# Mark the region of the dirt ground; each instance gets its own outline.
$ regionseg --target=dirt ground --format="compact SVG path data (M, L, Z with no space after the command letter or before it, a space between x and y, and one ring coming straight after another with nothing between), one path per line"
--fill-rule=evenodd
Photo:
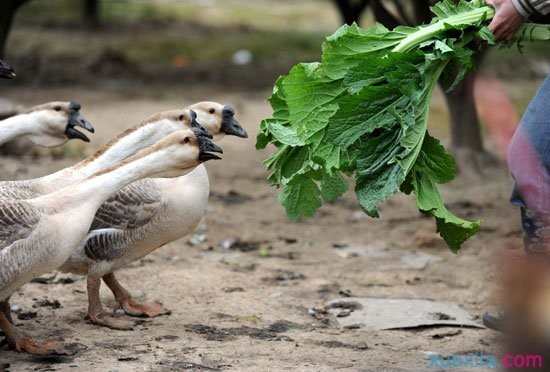
M443 189L451 208L463 216L483 218L483 230L457 255L452 254L436 236L433 221L421 217L415 209L413 200L399 195L383 206L381 220L369 219L361 213L351 193L334 204L323 207L316 218L298 223L290 222L277 202L276 193L265 181L266 174L261 162L265 155L254 149L256 129L261 119L271 113L264 99L268 92L235 94L213 89L150 92L142 88L128 92L17 88L2 94L28 105L54 99L78 99L83 105L83 111L97 128L89 152L123 129L137 123L149 114L206 98L236 105L242 123L251 135L249 139L226 138L221 143L225 150L224 161L207 163L212 187L207 221L206 241L192 244L189 237L170 244L118 274L120 279L139 299L160 301L172 311L171 315L139 321L133 331L117 331L95 327L84 320L86 306L85 281L81 277L61 275L46 283L29 283L13 297L12 303L20 307L18 325L39 339L53 338L79 344L81 351L75 358L54 360L40 359L0 349L0 365L9 364L9 371L316 371L428 371L427 356L429 352L445 355L477 352L499 354L497 333L483 329L430 328L371 332L359 329L339 329L332 319L315 319L308 309L322 306L329 300L345 296L432 299L460 304L473 315L479 315L492 304L492 258L503 249L521 246L518 213L507 202L511 183L504 168L488 169L484 178L458 180ZM35 177L71 164L76 159L42 160L3 158L0 164L3 179ZM440 257L440 261L415 270L388 256L341 254L345 244L356 247L379 246L393 258L414 251ZM219 244L229 238L238 238L245 243L237 249L225 249ZM103 287L102 296L107 306L115 306L110 293ZM441 98L435 102L442 111Z

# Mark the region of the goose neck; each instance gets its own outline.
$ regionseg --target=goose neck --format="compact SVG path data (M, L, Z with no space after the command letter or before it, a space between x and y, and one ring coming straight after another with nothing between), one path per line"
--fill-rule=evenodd
M0 144L3 144L17 137L22 136L33 133L35 129L36 124L31 118L29 114L23 114L19 115L16 115L0 121Z
M143 149L154 144L171 133L182 128L173 124L164 122L153 122L139 127L130 129L96 152L95 154L72 167L74 171L77 171L82 177L86 178L96 173L113 166Z

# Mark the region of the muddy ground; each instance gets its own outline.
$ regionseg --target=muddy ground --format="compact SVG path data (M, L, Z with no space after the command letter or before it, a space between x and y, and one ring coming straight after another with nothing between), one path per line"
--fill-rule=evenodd
M9 364L9 371L285 371L427 371L427 352L440 354L499 353L496 333L483 329L433 328L369 332L359 329L339 329L332 319L311 317L309 309L323 306L326 301L344 296L435 299L460 304L474 316L480 315L492 303L492 258L504 249L520 246L520 232L516 210L507 203L511 183L503 167L488 169L484 177L460 179L443 189L452 209L463 216L483 218L483 230L457 255L451 254L435 234L433 221L420 217L409 197L397 196L383 206L381 220L368 219L360 212L351 193L334 204L323 207L316 218L298 223L290 222L277 202L276 193L265 181L266 174L261 162L265 155L253 149L258 122L270 112L264 100L268 92L229 94L220 89L195 89L151 92L141 88L120 92L110 90L54 89L15 88L2 93L27 105L55 99L78 99L97 130L89 152L123 129L137 123L149 114L206 98L235 104L242 122L251 135L248 140L225 138L222 143L225 152L223 161L208 163L212 193L206 223L206 241L193 245L188 237L172 243L118 274L120 279L139 299L160 301L172 311L171 315L139 321L133 331L117 331L95 327L84 320L86 306L85 281L80 277L61 275L47 283L29 283L15 295L12 302L20 307L17 324L37 338L52 338L80 344L81 352L72 359L44 360L0 349L0 365ZM76 159L17 159L6 157L1 160L2 178L27 178L47 173L73 163ZM442 258L421 269L412 269L395 258L414 251ZM346 244L361 249L377 246L389 254L384 256L346 254ZM238 238L247 243L235 249L223 249L219 243L229 238ZM115 306L110 293L103 287L102 296L107 306ZM434 113L443 110L440 96L436 100Z

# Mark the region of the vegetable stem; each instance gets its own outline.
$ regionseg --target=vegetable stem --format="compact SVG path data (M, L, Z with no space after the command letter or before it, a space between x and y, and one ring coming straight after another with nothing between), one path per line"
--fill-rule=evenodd
M423 42L431 39L438 33L447 29L447 25L454 26L465 25L469 25L485 19L490 19L494 16L495 12L493 8L489 6L485 6L473 10L455 15L452 15L427 26L420 27L419 30L404 38L393 50L395 52L406 52L416 47Z

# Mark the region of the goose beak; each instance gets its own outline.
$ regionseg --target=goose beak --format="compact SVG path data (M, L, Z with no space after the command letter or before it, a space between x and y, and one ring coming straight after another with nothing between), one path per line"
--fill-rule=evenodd
M95 130L91 123L81 115L79 111L80 105L75 102L71 102L70 106L71 112L70 110L69 118L65 133L69 139L79 139L85 142L90 142L90 139L83 133L74 128L76 127L80 127L94 134Z
M222 148L215 144L210 138L202 136L198 136L199 146L199 161L204 162L210 160L218 160L222 158L215 154L217 153L223 153Z
M221 132L222 132L228 135L232 135L243 138L248 138L248 134L245 130L235 118L235 110L230 106L225 106L222 112L222 119Z
M10 79L14 79L16 76L15 72L12 67L8 64L0 60L0 76L1 78Z
M211 139L214 137L213 136L209 134L208 130L200 124L197 120L197 115L195 111L191 110L190 109L191 123L191 127L196 134L196 135L206 137Z

